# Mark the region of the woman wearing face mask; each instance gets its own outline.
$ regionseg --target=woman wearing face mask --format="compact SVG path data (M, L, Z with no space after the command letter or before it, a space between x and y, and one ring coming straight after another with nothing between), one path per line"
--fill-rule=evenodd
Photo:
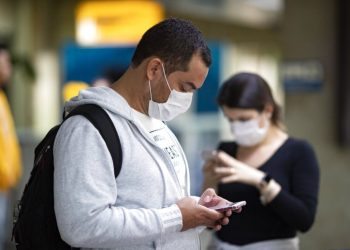
M232 201L246 200L247 204L242 213L234 217L229 224L216 234L211 243L209 249L233 250L237 249L252 250L258 249L279 250L292 250L299 249L299 243L296 232L306 232L313 224L316 212L319 183L319 168L313 149L306 141L290 137L286 132L280 118L280 109L273 98L270 88L263 78L258 75L250 73L239 73L227 80L220 89L218 97L218 102L230 124L231 130L235 138L234 142L222 142L211 159L207 160L203 169L205 178L203 188L213 187L217 189L220 196Z

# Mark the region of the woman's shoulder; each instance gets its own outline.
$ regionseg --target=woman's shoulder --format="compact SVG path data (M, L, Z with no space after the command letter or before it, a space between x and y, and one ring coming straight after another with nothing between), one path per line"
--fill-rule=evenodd
M290 137L287 139L286 146L289 150L292 150L300 154L303 152L308 153L314 153L314 151L313 147L310 142L309 143L306 139L302 139L293 137Z

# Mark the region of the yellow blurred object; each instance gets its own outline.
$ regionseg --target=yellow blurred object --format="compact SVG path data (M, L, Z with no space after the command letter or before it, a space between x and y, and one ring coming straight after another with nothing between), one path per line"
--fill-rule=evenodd
M126 0L122 1L86 1L81 3L78 7L76 13L76 20L77 32L76 36L78 43L85 45L112 44L135 44L140 40L144 32L152 26L164 19L164 8L160 3L149 0Z
M78 95L80 90L82 90L88 88L89 86L87 83L79 81L70 81L65 84L63 88L63 97L64 101L68 101L69 100L73 97Z
M11 114L9 105L6 97L3 91L0 89L0 118L1 122L0 127L0 192L5 192L17 184L22 174L21 155L20 148L17 137L12 116Z

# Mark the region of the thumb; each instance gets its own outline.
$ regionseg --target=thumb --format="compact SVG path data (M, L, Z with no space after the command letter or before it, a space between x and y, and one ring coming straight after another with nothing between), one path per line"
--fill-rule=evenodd
M203 205L204 204L209 203L216 195L215 190L211 188L209 188L205 190L201 196L200 201L199 199L199 204Z
M236 160L232 157L226 153L222 151L220 151L217 155L217 157L220 161L226 165L231 166L235 165Z

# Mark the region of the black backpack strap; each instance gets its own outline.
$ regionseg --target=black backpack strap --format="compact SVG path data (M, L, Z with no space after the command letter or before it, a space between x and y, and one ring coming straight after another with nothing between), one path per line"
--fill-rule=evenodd
M104 109L99 106L95 104L85 104L80 106L79 106L72 110L64 119L65 120L72 116L77 115L82 115L90 121L96 128L99 132L103 138L111 155L113 161L114 167L114 173L116 178L119 174L121 169L122 161L122 151L119 137L114 125L111 119Z

